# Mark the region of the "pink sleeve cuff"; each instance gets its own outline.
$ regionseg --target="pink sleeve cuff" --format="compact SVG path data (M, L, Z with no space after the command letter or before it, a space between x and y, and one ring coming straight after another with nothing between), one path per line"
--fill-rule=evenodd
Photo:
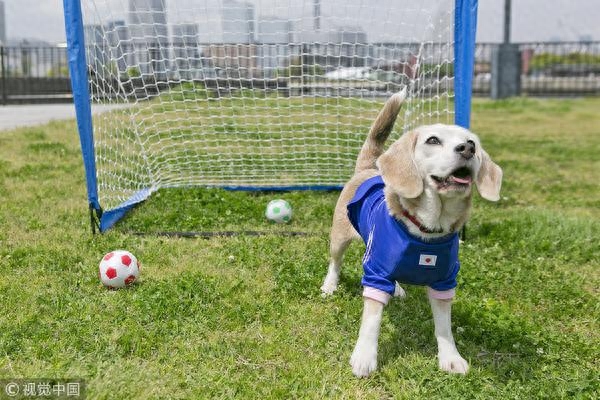
M387 305L387 304L392 296L386 292L383 291L375 288L365 286L363 292L363 297L369 298L373 300L377 301L385 305Z
M454 298L455 296L455 289L451 289L443 291L439 291L434 289L430 287L427 288L428 292L428 296L433 299L445 300L449 300Z

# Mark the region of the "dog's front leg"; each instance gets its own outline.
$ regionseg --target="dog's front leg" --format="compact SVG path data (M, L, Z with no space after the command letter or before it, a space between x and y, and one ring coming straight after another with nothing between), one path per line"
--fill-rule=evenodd
M377 368L377 358L378 340L383 312L384 304L369 298L365 298L361 324L358 339L351 357L350 362L354 374L358 377L366 377Z
M440 369L448 372L466 374L469 368L468 362L460 356L455 344L451 328L451 308L452 300L447 300L437 299L430 297L430 302L433 314L435 329L435 335L438 345L438 357Z

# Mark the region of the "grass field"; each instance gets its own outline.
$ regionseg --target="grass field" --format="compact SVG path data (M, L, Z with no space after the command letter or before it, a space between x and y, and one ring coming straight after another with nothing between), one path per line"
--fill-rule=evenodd
M83 379L89 399L214 398L283 399L293 398L400 399L598 399L600 368L600 193L597 175L600 170L600 99L546 100L515 99L501 102L475 101L472 124L490 154L504 169L503 199L495 205L476 199L466 243L462 246L458 296L453 309L455 337L462 355L472 364L468 376L452 376L438 371L432 318L423 288L407 287L408 298L386 307L380 341L379 371L367 379L353 378L348 362L357 334L362 305L359 266L364 246L357 243L349 251L339 290L333 298L322 299L318 290L327 266L328 229L337 193L284 193L296 212L294 222L281 228L268 225L262 215L266 203L276 195L227 192L220 190L160 191L113 230L93 238L90 232L83 170L74 122L57 122L39 127L0 132L0 305L0 379L23 378ZM102 288L97 277L97 264L104 253L117 248L130 249L143 263L141 283L128 290L109 291ZM266 236L240 236L205 240L133 235L129 232L172 230L264 230L274 233ZM287 237L282 232L303 231L307 236Z

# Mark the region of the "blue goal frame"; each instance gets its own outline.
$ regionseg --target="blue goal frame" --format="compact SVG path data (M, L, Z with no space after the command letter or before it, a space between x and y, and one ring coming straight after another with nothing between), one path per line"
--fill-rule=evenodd
M143 189L114 209L104 211L99 204L91 107L82 13L81 8L81 0L63 0L68 59L74 103L85 171L92 231L95 232L97 225L100 232L108 230L131 209L148 198L152 192L151 188ZM454 81L455 103L455 124L468 128L470 124L471 99L478 0L456 0L454 20ZM283 186L266 188L250 187L224 187L233 190L267 190L271 191L302 190L340 190L341 186Z

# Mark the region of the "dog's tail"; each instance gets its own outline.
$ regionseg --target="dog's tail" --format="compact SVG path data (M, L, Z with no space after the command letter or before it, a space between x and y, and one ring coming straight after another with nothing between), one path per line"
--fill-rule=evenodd
M368 169L376 168L376 160L384 152L384 145L392 130L401 107L407 95L406 87L389 98L371 126L368 136L359 154L356 162L355 173Z

